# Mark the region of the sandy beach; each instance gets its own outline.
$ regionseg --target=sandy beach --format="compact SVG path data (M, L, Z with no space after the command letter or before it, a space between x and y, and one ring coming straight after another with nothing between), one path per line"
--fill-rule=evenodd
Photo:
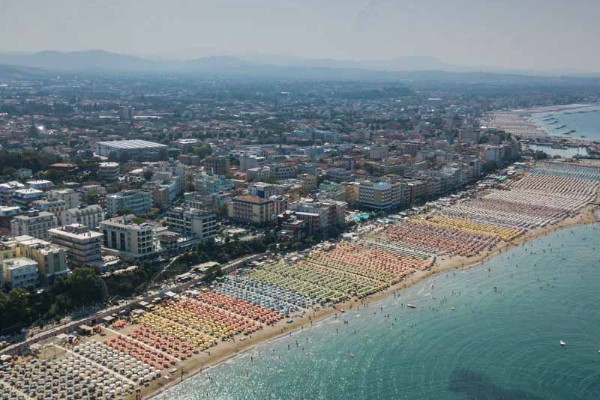
M480 264L500 253L557 230L598 222L597 205L587 205L578 215L566 219L556 224L530 231L510 241L502 241L491 250L483 252L473 257L439 257L429 270L415 272L397 284L390 287L365 299L350 301L309 313L289 324L285 321L281 321L273 326L269 326L245 339L234 342L224 342L207 352L182 362L169 380L160 379L141 389L142 398L150 398L196 374L205 372L223 362L239 354L250 350L259 344L287 335L291 335L296 331L310 328L313 323L333 316L347 310L380 300L401 290L417 284L434 275L454 270L470 268ZM134 399L135 395L128 398ZM596 203L600 197L597 196Z

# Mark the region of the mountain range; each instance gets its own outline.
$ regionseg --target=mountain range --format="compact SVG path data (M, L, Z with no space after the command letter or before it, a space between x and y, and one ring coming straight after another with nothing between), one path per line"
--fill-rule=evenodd
M447 73L479 77L491 74L558 77L562 75L585 76L574 71L547 71L543 72L489 68L474 68L450 64L433 57L403 57L387 60L362 61L323 59L308 59L275 55L255 54L239 56L216 56L184 60L159 60L98 50L71 52L45 51L34 53L10 53L0 54L0 76L27 74L39 75L43 71L51 72L122 73L173 73L230 76L317 79L397 79L401 77L410 79L411 76L422 76L424 72ZM22 70L15 70L16 66Z

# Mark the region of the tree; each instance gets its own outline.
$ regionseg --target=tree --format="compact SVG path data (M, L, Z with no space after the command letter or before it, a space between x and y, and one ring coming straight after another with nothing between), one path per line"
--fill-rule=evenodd
M206 271L204 275L204 280L209 283L214 281L216 279L224 275L220 265L216 265L209 267Z
M198 157L203 158L204 158L212 154L212 149L210 145L206 144L202 144L201 146L198 146L194 148L194 152Z
M75 270L68 280L68 284L69 288L68 293L72 300L74 305L87 305L105 302L107 296L107 290L106 285L102 279L98 275L94 269L90 268L80 268Z

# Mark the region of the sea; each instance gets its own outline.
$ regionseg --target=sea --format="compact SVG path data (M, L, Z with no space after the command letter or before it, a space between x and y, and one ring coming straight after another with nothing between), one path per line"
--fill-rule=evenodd
M475 267L438 274L419 284L391 295L364 308L348 310L283 338L261 344L213 368L191 377L158 396L160 400L183 399L261 400L270 399L330 399L541 400L599 400L600 393L600 224L563 229L506 251ZM409 303L417 308L407 308Z
M531 115L530 120L538 125L549 134L568 138L568 137L598 141L600 140L600 105L590 105L585 107L556 112L552 112L536 113ZM569 134L565 132L576 131Z

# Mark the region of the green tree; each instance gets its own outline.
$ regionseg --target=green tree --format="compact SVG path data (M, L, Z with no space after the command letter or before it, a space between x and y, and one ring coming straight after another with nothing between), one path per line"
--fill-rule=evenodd
M223 276L223 272L220 266L219 265L215 265L208 268L204 275L204 280L209 283L222 276Z
M107 297L107 289L104 281L100 278L95 270L91 268L80 268L75 270L69 278L68 283L69 289L68 293L74 305L87 305L104 302Z
M198 146L194 148L194 154L201 158L204 158L212 154L212 149L210 145L206 144L202 144L201 146Z

